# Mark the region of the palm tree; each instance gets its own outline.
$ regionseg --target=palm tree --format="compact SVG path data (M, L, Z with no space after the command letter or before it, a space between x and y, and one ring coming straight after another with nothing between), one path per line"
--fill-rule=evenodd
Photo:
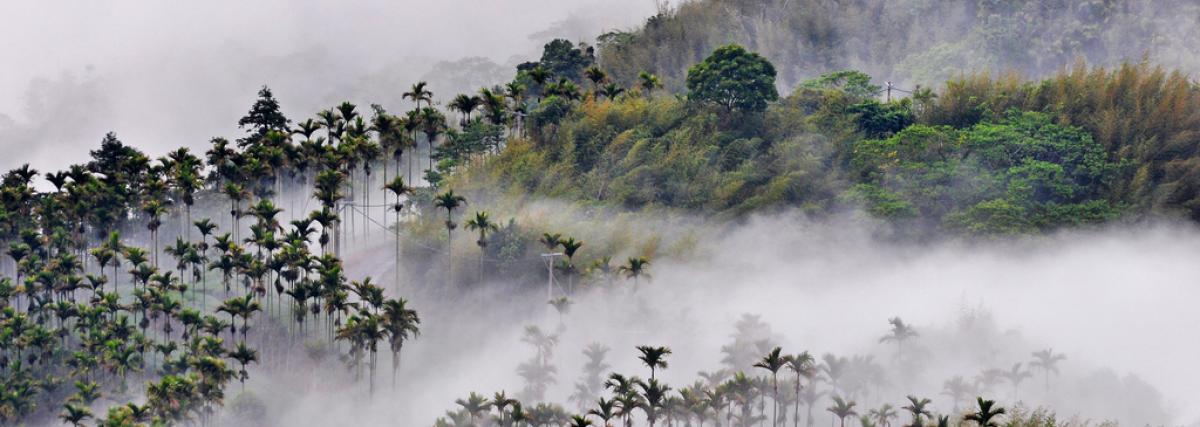
M514 402L511 406L512 408L509 412L509 418L512 422L512 426L519 427L521 423L529 419L529 413L523 409L520 402Z
M402 93L402 98L412 100L416 105L417 109L421 109L421 102L426 102L428 106L431 102L433 93L427 89L427 83L424 81L419 81L411 86L409 91Z
M568 291L573 294L573 290L574 276L577 275L578 271L573 261L574 256L585 243L572 237L566 239L559 242L563 249L563 253L567 258L565 266L566 272L568 279Z
M814 358L807 351L788 357L786 361L788 369L792 371L796 374L795 391L796 398L794 404L794 426L798 427L799 423L799 405L801 401L801 377L810 377L815 374L815 370L813 366Z
M395 222L393 229L395 244L394 286L398 289L399 285L400 261L400 254L401 250L400 239L400 214L403 208L400 198L405 195L411 194L415 189L407 185L402 177L398 175L383 188L396 196L396 202L393 206L395 217Z
M883 336L878 341L882 343L893 341L897 343L897 351L896 355L897 359L902 359L904 342L910 339L919 336L917 332L903 321L900 317L893 317L888 321L891 325L891 330L888 335Z
M181 148L170 154L176 163L173 179L177 191L184 204L186 213L184 226L185 232L185 239L190 241L190 225L192 221L192 207L195 202L194 194L201 188L202 184L200 176L201 161L190 153L187 148Z
M926 398L918 398L913 395L906 396L910 404L901 408L911 413L913 418L912 427L920 427L923 425L922 416L927 415L931 412L926 408L931 402L931 400Z
M480 249L479 262L479 282L483 281L484 260L487 244L487 233L498 230L498 224L491 221L486 211L477 211L474 216L465 223L467 230L479 231L479 238L476 242Z
M568 313L573 302L568 297L565 296L552 299L547 303L555 309L559 317L559 324L561 329L563 322L563 316Z
M240 369L238 372L238 378L244 390L244 382L248 377L247 365L258 361L258 355L257 351L248 347L244 341L242 341L237 343L235 349L229 353L229 357L239 363Z
M449 107L463 115L460 124L462 127L466 127L471 118L471 113L475 111L482 104L483 100L477 96L471 96L463 94L459 94L450 102Z
M471 425L476 425L476 419L491 408L492 404L486 397L475 392L471 392L466 399L456 399L455 403L460 406L470 415Z
M604 427L611 427L609 423L616 415L615 411L616 405L614 400L607 400L602 397L598 400L596 407L588 411L588 415L592 415L601 419Z
M323 110L317 113L317 116L320 120L319 124L327 130L327 136L330 142L341 139L345 124L342 120L341 117L332 110Z
M607 74L603 70L596 66L592 66L584 70L585 77L589 79L593 84L593 94L598 92L600 83L607 78Z
M964 420L976 422L979 427L997 427L1000 425L992 420L1006 413L1005 408L996 406L994 401L985 399L981 397L977 397L978 410L965 416Z
M1018 362L1013 365L1010 369L1001 373L1000 376L1009 382L1013 387L1013 397L1014 401L1017 401L1019 396L1019 386L1021 382L1032 377L1032 373L1029 371L1022 368L1022 363Z
M71 426L79 427L83 426L83 420L93 417L91 410L85 406L79 406L69 403L65 403L63 412L58 417L65 423L73 425Z
M255 300L253 293L248 293L240 297L233 297L223 302L217 310L219 312L224 312L230 315L232 320L236 320L237 317L241 317L243 321L242 334L242 341L245 341L248 331L248 321L254 312L261 311L261 306L259 302ZM231 333L236 332L236 328L231 322Z
M434 203L434 207L445 209L447 213L445 224L448 233L447 252L448 284L453 283L452 278L452 247L453 243L452 236L452 232L457 226L452 217L454 210L466 204L465 197L455 194L453 190L449 190L436 196Z
M776 427L779 423L778 416L779 399L778 380L778 373L788 362L789 356L783 356L781 347L776 347L759 361L752 366L770 371L772 376L773 400L773 408L772 425Z
M589 427L594 425L593 421L592 421L584 416L578 415L573 415L570 420L569 427Z
M395 176L400 176L399 169L399 164L403 153L405 140L407 136L403 129L401 118L388 114L384 108L376 103L371 106L375 113L372 118L371 129L376 132L379 145L384 154L388 154L396 165ZM388 178L388 158L384 157L383 166L383 182L385 186L391 182ZM389 209L386 205L383 209L383 222L386 223L387 214ZM387 205L387 198L385 193L384 198L384 204Z
M562 235L558 233L543 233L543 235L539 238L539 242L543 244L548 251L553 251L558 248L561 243L562 239Z
M507 426L505 417L506 415L506 408L519 402L515 399L509 398L504 390L494 393L491 403L492 408L496 410L498 414L497 420L501 426Z
M658 368L667 368L668 364L665 357L673 352L667 347L638 346L637 349L640 352L639 359L651 369L651 380L655 380L655 373Z
M603 86L600 93L610 100L614 100L623 93L625 92L625 89L615 83L609 83Z
M660 411L663 407L670 389L667 385L659 383L656 379L652 378L648 381L644 382L638 382L638 386L642 388L642 394L643 400L640 406L647 418L650 427L654 426L661 413ZM662 367L666 368L665 361ZM653 375L653 365L652 367L652 377Z
M340 239L338 230L340 222L337 215L338 203L344 198L342 187L346 179L345 175L340 171L329 169L317 174L314 186L314 196L321 204L323 208L322 213L323 218L318 219L322 226L322 237L327 241L327 235L332 231L334 238L334 255L340 255ZM326 243L322 243L323 250Z
M941 394L951 398L953 402L953 412L958 413L959 409L959 405L962 400L974 392L974 387L964 380L962 376L956 376L944 382L943 386L943 390Z
M869 416L875 419L878 426L881 427L889 427L891 419L896 417L897 415L892 405L888 404L884 404L879 409L873 409L869 411Z
M395 387L396 373L400 364L400 353L405 342L420 335L420 318L416 311L407 308L407 300L399 298L385 301L382 308L383 312L383 327L387 334L392 354L392 386Z
M418 156L416 133L422 126L423 121L420 109L414 109L406 113L401 123L404 131L409 137L402 141L413 149L414 155L409 156L408 167L408 182L415 183L414 179L412 175L414 168L414 162Z
M158 241L158 230L162 223L161 216L167 211L162 201L156 200L150 200L145 203L142 208L143 213L147 215L148 219L147 228L150 231L153 244L153 254L152 258L155 269L159 266L158 261L159 256Z
M245 200L248 196L248 193L242 185L236 183L230 182L223 187L223 191L230 201L231 231L235 239L239 238L239 219L241 215L240 208L241 201Z
M650 263L648 259L644 257L631 257L627 260L627 264L619 267L619 270L625 274L627 278L631 278L635 281L634 288L636 291L638 283L640 277L650 277L646 270Z
M653 90L661 86L661 83L658 77L645 71L639 72L639 81L645 95L648 96L652 95Z
M826 409L840 419L840 423L841 427L845 427L845 418L858 415L853 406L856 406L856 402L850 401L845 401L841 396L832 396L834 405Z
M581 97L580 89L575 83L565 78L561 78L558 82L546 86L546 93L554 95L573 101L579 100Z
M540 64L539 64L526 72L530 78L538 87L538 92L537 100L540 104L546 83L551 75L550 71Z
M828 393L825 391L819 390L815 387L811 386L803 389L800 395L800 399L804 401L806 408L806 415L805 426L807 427L812 425L814 420L813 411L817 402L824 397Z
M434 171L434 145L437 139L446 129L446 120L443 114L431 107L422 108L420 115L421 119L420 126L421 131L425 134L429 148L429 171Z
M1067 358L1065 355L1056 353L1050 348L1032 353L1034 360L1030 363L1030 367L1042 370L1044 376L1046 393L1049 396L1050 382L1050 376L1052 373L1056 375L1059 373L1058 364Z

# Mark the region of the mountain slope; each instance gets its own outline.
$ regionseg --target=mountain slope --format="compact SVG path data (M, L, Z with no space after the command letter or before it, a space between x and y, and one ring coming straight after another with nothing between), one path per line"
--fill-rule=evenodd
M993 70L1018 71L1033 77L1046 76L1079 59L1098 65L1116 65L1125 60L1137 61L1145 56L1168 67L1194 71L1200 67L1191 49L1200 42L1200 4L1178 0L1151 2L1083 0L1028 1L961 0L951 1L906 0L704 0L687 2L670 11L651 17L642 29L612 32L599 37L599 62L620 82L631 85L642 70L660 74L669 89L681 90L686 69L723 44L736 43L763 54L779 67L781 87L791 88L803 80L836 70L855 68L881 79L911 86L918 84L935 85L962 72Z

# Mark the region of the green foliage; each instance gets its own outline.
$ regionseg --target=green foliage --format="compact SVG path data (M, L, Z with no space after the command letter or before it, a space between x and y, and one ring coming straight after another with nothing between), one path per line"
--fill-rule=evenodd
M496 160L485 165L489 179L472 184L487 187L499 184L494 179L540 193L578 199L599 200L629 207L660 206L696 209L704 208L732 214L759 207L792 203L815 211L833 199L834 193L820 172L822 152L805 137L806 124L795 130L782 127L805 119L795 111L782 108L768 110L768 115L781 120L763 120L764 129L749 125L726 130L718 126L719 119L711 112L692 109L687 103L671 97L651 98L626 98L616 101L590 101L580 104L556 126L556 139L551 144L545 132L532 144L512 142ZM539 109L556 102L548 98Z
M729 45L717 49L703 61L690 68L687 75L687 86L690 100L713 103L731 111L735 110L757 112L764 110L768 103L778 99L775 83L776 72L774 66L764 58L737 45Z
M857 122L858 128L864 132L867 137L877 138L890 136L902 130L913 123L915 118L911 108L911 101L906 99L902 101L884 104L872 99L862 103L850 106L847 112L858 115Z
M568 99L553 95L542 100L530 114L530 118L531 122L535 128L542 128L557 124L561 121L571 112L572 108L571 102Z
M860 71L854 70L844 70L831 73L824 74L819 77L805 81L799 86L810 89L837 89L854 99L863 100L873 99L882 90L880 86L872 84L870 76Z
M1138 195L1165 191L1153 182L1171 174L1143 172L1152 167L1184 176L1191 162L1148 157L1148 153L1165 153L1156 141L1184 141L1193 137L1191 132L1156 115L1167 115L1189 124L1198 115L1184 107L1196 101L1195 91L1180 80L1142 66L1127 66L1118 71L1069 72L1039 83L971 76L950 82L940 94L923 91L919 98L882 103L872 96L878 88L865 73L853 71L832 73L808 82L791 95L769 106L756 120L738 120L728 127L714 111L672 98L589 99L580 103L549 97L531 115L533 125L547 127L530 141L514 141L468 185L483 187L512 184L524 191L635 208L659 206L734 215L789 206L817 215L835 212L848 204L900 226L910 235L945 231L981 235L1030 233L1064 227L1099 223L1138 211ZM1108 92L1113 85L1128 87L1159 103L1151 112L1112 95L1085 97L1088 102L1067 102L1065 94L1087 90ZM1169 154L1190 156L1197 150L1180 145ZM1121 118L1128 112L1143 119L1136 123ZM1130 136L1139 148L1117 135ZM1155 199L1170 207L1172 199ZM1189 186L1168 187L1177 193Z
M244 146L250 142L262 139L271 131L289 132L290 120L283 115L279 102L275 99L271 90L264 85L258 93L258 98L248 113L238 121L239 128L245 128L250 135L244 139L239 141L239 144Z
M1113 161L1122 164L1122 172L1112 184L1110 199L1138 207L1144 214L1181 214L1200 221L1200 149L1200 94L1185 75L1142 64L1126 64L1114 69L1090 68L1083 64L1040 82L1027 82L1012 76L995 78L985 75L974 75L950 81L921 120L928 122L963 127L987 120L995 120L1013 109L1048 112L1054 121L1079 127L1088 132Z
M1012 113L1000 121L980 123L964 130L917 125L904 130L892 137L880 140L866 140L855 145L852 167L864 182L850 190L872 213L885 218L917 219L921 223L979 234L1014 234L1062 226L1100 222L1115 217L1120 207L1103 198L1119 168L1108 160L1103 148L1081 129L1054 124L1046 113Z
M465 126L461 131L452 130L447 133L445 142L435 148L434 158L439 161L438 170L447 171L467 162L474 157L497 150L504 137L504 130L503 126L486 123L480 120L476 119Z
M594 61L594 53L593 48L583 44L577 46L564 39L555 39L545 44L539 64L546 68L555 78L565 78L572 81L580 81L583 70L591 66Z

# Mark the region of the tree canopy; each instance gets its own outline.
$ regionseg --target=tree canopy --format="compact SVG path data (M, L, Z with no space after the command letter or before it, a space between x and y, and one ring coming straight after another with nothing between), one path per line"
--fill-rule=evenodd
M779 96L775 84L776 70L770 62L756 53L746 51L743 47L736 45L729 45L717 49L707 58L689 69L687 76L687 86L690 100L716 104L728 110L758 112L766 109L768 103L777 100Z
M273 95L272 91L267 86L263 86L258 93L258 97L248 113L238 121L238 127L245 128L249 135L244 139L239 141L239 145L246 145L246 141L254 141L264 138L269 131L288 132L291 121L282 114L280 105Z

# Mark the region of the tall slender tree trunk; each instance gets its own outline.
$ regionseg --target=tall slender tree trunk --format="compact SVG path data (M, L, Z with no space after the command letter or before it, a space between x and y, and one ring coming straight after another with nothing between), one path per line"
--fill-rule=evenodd
M800 417L799 408L800 401L801 381L800 376L801 375L797 374L795 392L796 390L796 400L794 403L794 407L793 416L794 414L793 425L795 427L799 427L799 421Z
M388 206L388 198L387 191L384 191L382 195L383 200L382 203L382 217L381 224L387 224L387 217L390 206ZM385 185L389 183L388 179L388 171L389 161L387 157L383 157L382 180Z
M778 427L779 423L778 422L779 396L778 387L778 381L777 374L773 374L773 415L772 420L773 422L772 427Z
M399 218L399 212L396 212L396 217L394 227L395 258L393 267L394 273L393 289L398 293L400 290L400 253L401 249L399 227L400 223Z
M154 267L156 270L159 266L158 234L157 230L151 230L151 236L153 243L153 261Z

